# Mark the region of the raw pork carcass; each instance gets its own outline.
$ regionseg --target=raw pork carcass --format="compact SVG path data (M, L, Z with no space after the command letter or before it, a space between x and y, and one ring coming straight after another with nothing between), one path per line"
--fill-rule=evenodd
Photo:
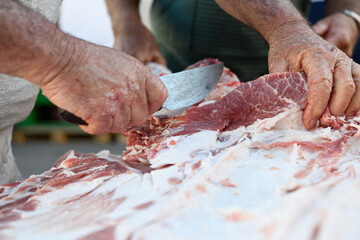
M302 73L283 73L264 76L252 82L241 84L234 90L218 100L205 101L178 116L152 115L144 125L131 128L123 132L129 137L127 149L122 156L114 156L106 151L95 154L83 154L71 151L58 160L52 169L23 181L0 186L0 239L184 239L279 239L283 240L300 239L318 240L345 239L358 239L360 235L359 221L360 217L359 142L359 128L360 120L358 116L348 119L331 116L328 111L323 114L320 125L311 131L306 130L301 122L302 111L306 103L306 76Z

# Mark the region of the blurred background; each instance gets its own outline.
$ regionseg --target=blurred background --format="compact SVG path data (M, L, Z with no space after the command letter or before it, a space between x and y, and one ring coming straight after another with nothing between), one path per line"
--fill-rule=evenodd
M92 136L83 132L76 126L62 121L58 116L58 109L48 100L40 92L34 109L29 117L24 121L16 125L14 129L13 144L13 151L17 161L19 168L25 179L32 174L38 174L51 168L58 158L71 149L84 153L96 153L102 150L107 150L116 155L120 155L125 148L125 139L119 134L109 134L98 136ZM58 24L60 29L67 33L94 43L110 47L112 46L114 41L111 26L111 22L106 9L105 0L64 0L61 8L61 12ZM324 16L324 0L313 0L311 6L309 14L309 22L314 23ZM153 0L141 0L140 10L144 24L149 27L149 10ZM354 60L359 63L360 57L360 44L358 43L354 56Z

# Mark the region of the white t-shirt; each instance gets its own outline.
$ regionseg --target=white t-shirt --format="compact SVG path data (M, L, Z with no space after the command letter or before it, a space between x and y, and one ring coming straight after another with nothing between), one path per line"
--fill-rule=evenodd
M25 119L30 113L34 106L39 89L39 87L23 79L0 74L0 184L12 182L20 179L21 175L16 166L11 147L11 142L13 125ZM59 16L59 10L62 0L19 0L19 2L40 14L53 24L55 24ZM31 161L30 156L28 161Z

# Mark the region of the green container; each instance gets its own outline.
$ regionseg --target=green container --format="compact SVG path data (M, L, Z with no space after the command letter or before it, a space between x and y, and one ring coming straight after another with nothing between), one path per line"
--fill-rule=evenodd
M37 123L36 114L36 108L34 108L32 112L30 114L25 120L21 122L16 124L16 125L21 126L26 126L35 125Z
M46 106L50 107L54 105L43 95L41 89L37 97L34 109L32 111L28 117L23 121L17 124L19 126L30 126L40 124L44 123L39 119L39 117L40 115L38 107L46 107ZM54 119L54 122L58 121Z
M36 102L35 107L38 106L49 106L53 105L42 93L41 89L40 91L37 98Z

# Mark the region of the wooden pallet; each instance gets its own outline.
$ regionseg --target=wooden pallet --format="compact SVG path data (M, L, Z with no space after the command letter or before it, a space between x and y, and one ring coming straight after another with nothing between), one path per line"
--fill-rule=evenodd
M13 141L17 143L25 143L29 141L34 140L45 139L53 143L65 143L71 141L77 141L82 140L93 141L99 143L108 143L114 141L125 143L126 138L120 134L114 134L94 135L88 134L82 131L78 126L74 125L59 125L59 126L52 124L37 124L39 125L23 126L15 126L13 133Z

